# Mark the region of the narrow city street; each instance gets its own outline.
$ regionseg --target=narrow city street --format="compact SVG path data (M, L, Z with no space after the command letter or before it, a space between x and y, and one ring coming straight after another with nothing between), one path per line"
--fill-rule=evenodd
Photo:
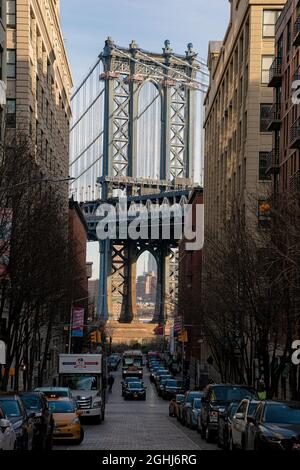
M150 383L148 371L145 370L144 382L147 387L147 401L125 401L121 395L121 374L119 370L115 375L115 381L113 393L109 395L106 410L106 419L102 425L84 424L85 438L81 445L56 445L53 449L62 450L190 450L217 450L217 445L209 444L202 440L199 434L182 426L176 419L168 417L168 402L161 399L157 396L155 387Z

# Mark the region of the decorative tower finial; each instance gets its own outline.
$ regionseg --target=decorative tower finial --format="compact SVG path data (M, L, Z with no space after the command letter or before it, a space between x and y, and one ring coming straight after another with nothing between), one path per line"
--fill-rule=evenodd
M139 49L138 43L134 40L132 40L129 46L129 47L131 50L135 50Z
M187 44L186 58L190 60L192 60L198 55L195 51L194 53L193 46L193 45L191 42Z
M169 46L171 45L170 40L169 41L168 39L164 41L164 45L165 47L163 49L163 53L166 55L170 55L172 52L172 48Z

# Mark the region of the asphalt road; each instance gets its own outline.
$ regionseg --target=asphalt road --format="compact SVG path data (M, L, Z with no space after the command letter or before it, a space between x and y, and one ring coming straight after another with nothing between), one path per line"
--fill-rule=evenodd
M168 402L161 399L157 396L155 388L150 382L148 371L144 368L144 382L147 387L147 401L125 401L121 395L121 371L115 372L115 382L112 393L108 395L105 420L101 425L89 424L84 424L85 438L81 445L65 444L54 445L54 449L65 450L184 450L216 450L218 446L204 442L197 432L184 427L174 418L168 417Z

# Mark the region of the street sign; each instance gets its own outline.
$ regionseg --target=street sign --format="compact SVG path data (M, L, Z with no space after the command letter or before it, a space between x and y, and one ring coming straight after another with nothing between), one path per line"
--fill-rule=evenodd
M0 341L0 365L5 365L6 363L6 344L2 341Z

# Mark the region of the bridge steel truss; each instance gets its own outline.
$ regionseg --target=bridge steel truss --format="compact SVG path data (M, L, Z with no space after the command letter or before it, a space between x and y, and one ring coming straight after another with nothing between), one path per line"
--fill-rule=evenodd
M197 55L189 43L186 55L174 55L167 40L162 55L144 51L133 41L128 48L117 47L109 37L99 57L103 64L103 73L99 76L104 83L104 130L102 175L97 179L101 189L101 200L82 204L89 228L89 239L96 239L95 230L98 220L96 213L100 204L109 202L113 203L113 189L124 189L130 201L140 204L155 200L160 204L167 201L169 205L187 200L189 192L192 187L193 172L195 92L198 87L195 79L197 72L195 62ZM163 324L176 309L178 276L178 240L152 240L139 240L121 239L100 241L100 280L98 304L98 316L105 321L117 319L121 322L127 323L137 320L136 291L136 271L137 261L142 252L149 251L156 258L158 269L157 295L154 322ZM137 160L144 157L137 154L139 108L138 103L140 89L146 81L150 81L156 86L161 98L161 124L160 180L154 181L137 178Z

